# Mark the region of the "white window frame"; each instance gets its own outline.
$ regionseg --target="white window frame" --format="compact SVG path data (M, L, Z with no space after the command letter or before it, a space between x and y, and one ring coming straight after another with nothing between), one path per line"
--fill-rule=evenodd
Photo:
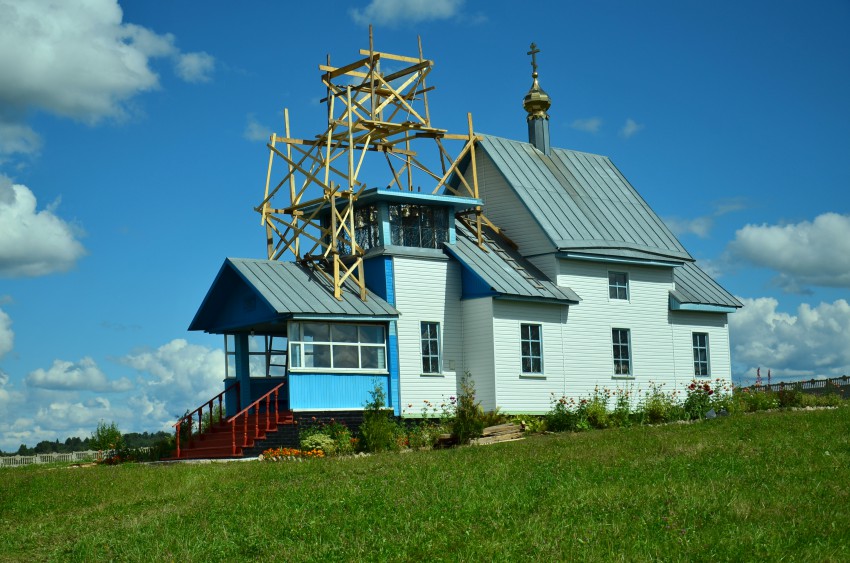
M309 372L356 373L365 373L384 374L388 373L387 358L387 328L384 324L350 323L340 323L307 320L290 322L288 330L289 371L299 373ZM305 366L305 345L329 346L330 366ZM357 347L358 367L334 367L334 346L335 346L348 346ZM320 324L328 326L328 341L305 341L303 337L303 328L304 324ZM378 348L383 357L383 368L362 367L362 355L360 351L364 348ZM357 328L357 342L334 342L332 328L335 325L353 326ZM361 327L380 328L383 332L383 343L375 343L363 342L361 336Z
M692 340L694 359L694 377L710 377L711 373L710 359L709 336L708 332L692 332ZM704 351L704 360L699 357L699 351ZM698 341L699 337L705 337L701 346ZM702 371L700 368L704 366L705 373L701 373Z
M614 377L630 378L634 377L633 368L633 355L631 333L630 329L626 328L612 327L612 356L614 372ZM626 353L625 364L625 371L623 371L623 348ZM621 340L624 333L625 335L625 343ZM617 352L618 348L620 353L618 358Z
M420 350L422 375L442 375L442 356L441 333L440 321L420 321ZM431 338L429 330L429 337L426 339L423 335L423 331L424 325L434 325L436 329L436 336ZM437 366L436 371L425 369L425 364L426 358L428 359L429 367L433 368L432 361L436 357ZM427 340L429 354L424 354L424 345ZM431 348L432 344L436 346L436 355Z
M616 271L608 271L608 278L609 300L618 301L629 301L630 297L629 276L628 272ZM616 276L623 276L623 284L619 283L619 280L613 278ZM621 292L625 294L624 298L619 296ZM614 291L614 295L612 297L612 290Z
M521 374L524 376L542 376L544 372L543 339L543 326L539 323L520 323L520 362ZM536 339L532 337L531 330L532 326L538 328L538 334ZM539 353L534 355L533 344L539 345ZM525 355L523 347L527 342L529 353ZM525 370L525 362L528 359L531 370ZM535 370L535 360L539 361L539 369ZM525 331L527 327L529 330L527 339Z

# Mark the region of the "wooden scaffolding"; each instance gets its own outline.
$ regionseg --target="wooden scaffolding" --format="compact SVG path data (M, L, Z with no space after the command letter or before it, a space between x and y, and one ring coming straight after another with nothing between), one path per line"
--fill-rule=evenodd
M255 209L261 214L266 233L268 259L278 260L290 252L300 264L312 267L333 285L335 298L342 299L341 288L348 279L358 286L361 299L366 299L362 249L355 240L355 208L358 197L368 185L360 178L367 158L382 160L383 177L369 173L371 187L408 191L418 190L434 194L449 194L475 198L479 197L471 113L467 115L468 131L463 134L450 134L447 130L432 127L427 94L434 89L425 82L435 62L424 58L420 38L418 56L411 57L376 51L370 26L369 48L360 50L361 59L341 66L331 66L330 57L320 67L328 118L326 129L311 140L291 137L288 108L284 110L284 137L273 133L267 146L270 150L264 198ZM487 224L499 232L482 214L480 205L458 213L458 217L478 238L483 249L482 226ZM470 160L469 174L456 174L459 181L454 187L446 184L467 154ZM436 170L426 165L424 145L430 145L439 164ZM272 165L279 159L283 161L283 177L275 182ZM463 143L454 158L448 149L449 141ZM382 61L392 70L386 73L381 70Z

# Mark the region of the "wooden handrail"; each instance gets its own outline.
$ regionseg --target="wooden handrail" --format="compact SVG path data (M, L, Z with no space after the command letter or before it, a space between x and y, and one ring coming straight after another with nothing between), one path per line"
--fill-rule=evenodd
M279 410L279 389L284 386L286 382L282 382L234 416L228 419L227 423L231 425L232 445L232 455L237 456L237 447L236 432L240 417L242 418L243 431L242 448L249 447L248 415L253 408L256 414L254 422L253 436L251 440L264 436L266 432L276 430L280 423ZM260 407L265 400L265 427L261 434L259 425L260 413ZM272 423L271 413L272 403L271 395L274 395L274 423Z
M228 386L220 393L199 407L182 417L174 424L176 435L176 457L179 458L181 451L180 437L182 423L187 422L189 426L189 445L191 445L193 438L192 430L194 417L197 413L198 419L198 426L199 434L203 431L202 424L204 407L209 407L210 426L214 425L213 418L213 404L217 399L219 410L217 424L223 423L222 417L224 413L222 406L223 397L229 390L235 387L237 396L236 404L239 405L240 389L238 380Z

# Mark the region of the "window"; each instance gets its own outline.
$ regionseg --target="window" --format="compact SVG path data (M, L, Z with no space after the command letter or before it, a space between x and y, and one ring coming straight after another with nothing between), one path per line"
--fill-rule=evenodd
M289 324L291 368L314 368L345 370L359 370L382 371L386 370L386 353L385 328L380 325L363 325L336 323L297 322Z
M609 272L609 299L628 300L629 298L628 285L628 274L620 272Z
M630 329L625 329L613 328L612 332L614 371L614 375L631 375L630 352Z
M421 322L422 373L427 374L437 374L441 373L440 357L439 329L439 323L435 322Z
M708 337L708 333L692 333L693 344L694 366L694 376L709 376L709 360Z
M542 361L542 327L538 324L521 324L520 338L521 350L521 365L523 374L543 374Z
M393 204L389 206L391 237L391 244L401 246L429 248L441 248L442 244L448 241L449 226L448 215L448 209L444 207L409 204Z

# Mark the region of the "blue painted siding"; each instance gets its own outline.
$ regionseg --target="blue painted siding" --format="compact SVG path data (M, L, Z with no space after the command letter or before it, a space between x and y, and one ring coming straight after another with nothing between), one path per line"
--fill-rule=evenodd
M380 256L364 260L364 275L367 288L386 301L391 305L395 305L395 293L392 257L388 256Z
M462 265L462 293L461 298L464 299L497 296L499 294L493 290L488 283L483 280L477 273Z
M389 372L390 372L389 383L389 388L387 392L389 406L393 407L395 416L401 416L399 380L399 357L397 328L395 320L389 323L389 331L387 351Z
M356 409L362 409L369 400L369 392L379 383L387 391L390 376L386 374L377 375L369 374L351 374L289 373L290 408L294 410Z

